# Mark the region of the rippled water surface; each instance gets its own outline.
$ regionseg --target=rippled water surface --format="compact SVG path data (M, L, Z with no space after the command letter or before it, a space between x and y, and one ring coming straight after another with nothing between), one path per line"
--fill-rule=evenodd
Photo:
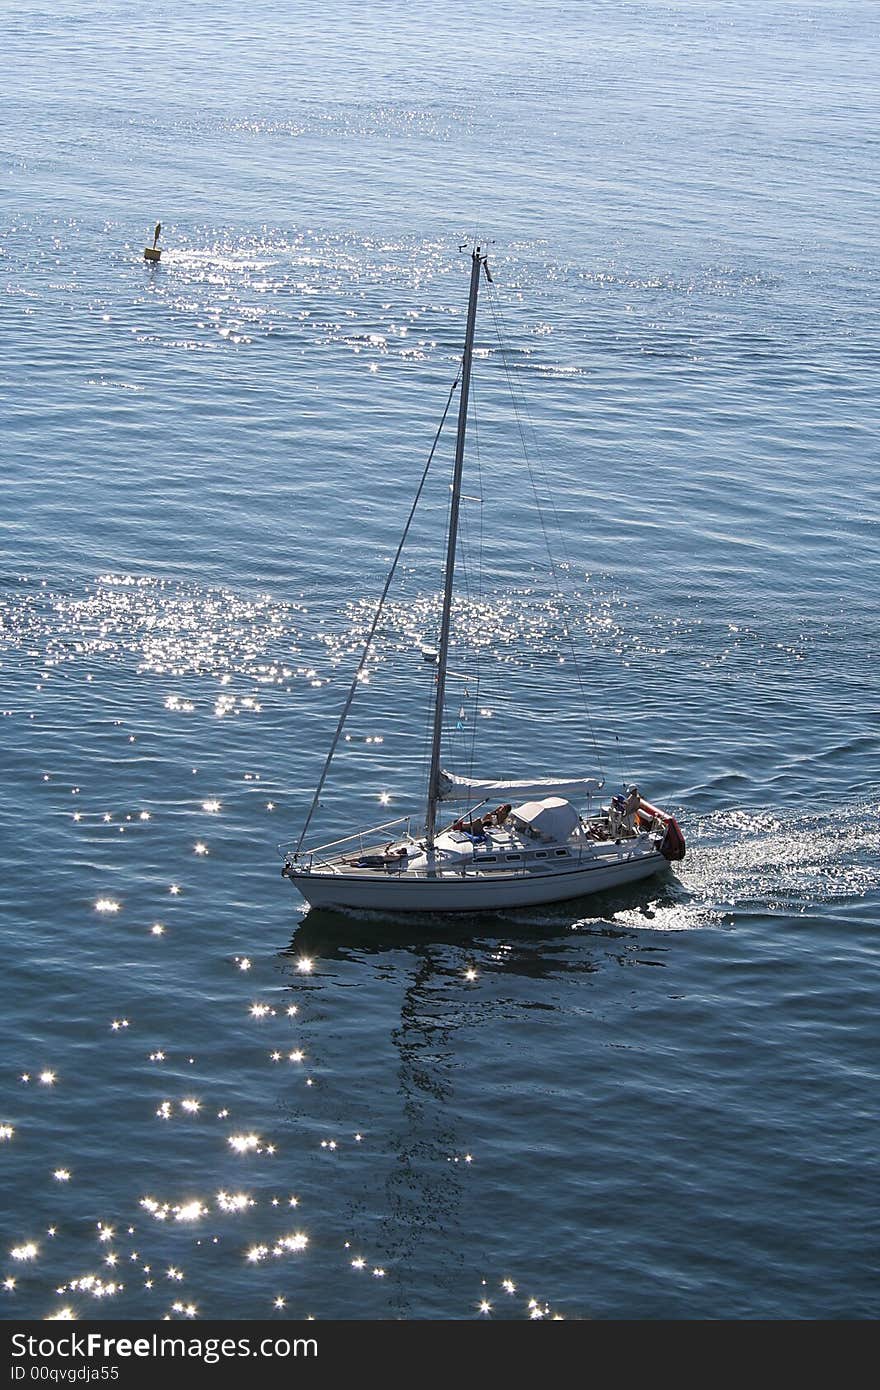
M0 1302L5 1318L876 1318L877 1312L878 429L876 184L878 12L859 0L613 4L509 3L503 10L375 5L163 4L135 27L128 5L25 2L0 17L6 65L0 258L2 902L5 953L0 1160L4 1170ZM454 924L303 912L275 849L298 834L457 369L470 264L459 247L477 234L495 278L482 289L449 703L449 757L478 773L600 769L612 787L629 778L681 818L689 853L673 874L597 899ZM445 433L315 828L321 838L420 809L437 629L451 441ZM158 219L162 260L142 260Z

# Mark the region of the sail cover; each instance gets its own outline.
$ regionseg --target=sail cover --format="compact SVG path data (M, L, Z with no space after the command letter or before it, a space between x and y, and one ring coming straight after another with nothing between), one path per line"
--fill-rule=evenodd
M514 802L534 798L538 799L555 796L573 800L583 799L600 791L605 781L592 778L570 779L548 778L525 780L480 780L463 777L441 770L439 781L439 797L441 801L497 800L501 802Z
M520 829L528 828L538 839L549 842L564 842L579 824L579 815L570 802L559 797L548 797L538 801L531 801L512 809L511 816L515 826Z

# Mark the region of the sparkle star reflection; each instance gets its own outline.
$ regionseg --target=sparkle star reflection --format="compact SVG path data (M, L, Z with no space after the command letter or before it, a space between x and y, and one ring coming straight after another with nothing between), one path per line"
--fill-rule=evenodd
M290 1251L292 1252L301 1251L307 1248L309 1242L308 1236L300 1232L291 1235L279 1238L274 1249L273 1253L278 1254Z
M240 1134L229 1136L228 1141L229 1146L236 1152L241 1153L259 1151L261 1142L259 1136L253 1132L249 1134Z
M216 1204L221 1211L231 1213L244 1210L255 1205L254 1199L248 1194L242 1192L231 1194L221 1191L216 1195Z
M179 1222L189 1222L197 1220L203 1216L208 1214L208 1208L203 1205L198 1199L194 1199L174 1209L175 1220Z

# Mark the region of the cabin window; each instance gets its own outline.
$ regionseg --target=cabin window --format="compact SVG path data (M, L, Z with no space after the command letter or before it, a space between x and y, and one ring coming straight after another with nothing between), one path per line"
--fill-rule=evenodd
M480 856L480 863L492 863L497 862L497 857L494 855L487 855L483 856Z
M540 858L547 857L547 851L535 851L535 858Z
M507 861L521 860L521 854L507 854L505 857Z
M558 856L567 856L568 851L564 849L557 849L554 853Z

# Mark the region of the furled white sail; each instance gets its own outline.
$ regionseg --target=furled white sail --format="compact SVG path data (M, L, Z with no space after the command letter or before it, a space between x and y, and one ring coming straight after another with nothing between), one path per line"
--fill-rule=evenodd
M592 778L572 779L549 778L525 780L483 780L466 778L441 770L439 781L439 800L444 801L475 801L496 799L501 802L517 802L532 798L540 799L550 796L558 796L572 800L580 800L601 791L605 781Z

